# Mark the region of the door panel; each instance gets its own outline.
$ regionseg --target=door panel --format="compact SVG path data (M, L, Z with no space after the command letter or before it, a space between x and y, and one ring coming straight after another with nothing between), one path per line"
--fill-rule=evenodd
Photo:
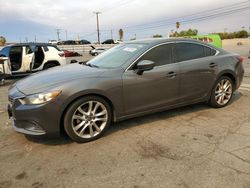
M181 101L185 102L193 100L200 99L206 97L214 82L216 68L210 68L211 59L210 61L209 58L203 58L201 59L192 60L181 63L180 64L181 69L180 72L180 97Z
M187 102L201 99L206 97L214 82L215 77L215 73L217 70L217 64L213 62L216 56L210 56L213 54L207 54L207 47L200 44L185 42L180 42L176 44L174 50L174 56L176 61L180 66L180 98L181 102Z
M34 61L34 53L31 48L30 46L25 46L23 51L23 63L24 71L27 72L32 71L32 69Z
M179 97L179 68L178 64L170 64L168 65L155 67L153 70L145 72L142 76L138 75L132 70L125 72L123 76L123 89L125 109L125 113L130 114L148 110L152 110L155 108L162 107L168 105L172 105L178 103ZM176 75L169 76L168 74L175 71Z

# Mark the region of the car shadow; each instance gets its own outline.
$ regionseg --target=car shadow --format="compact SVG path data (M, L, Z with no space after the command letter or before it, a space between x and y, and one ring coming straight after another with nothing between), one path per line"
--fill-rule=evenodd
M107 137L112 134L117 133L115 132L121 131L135 127L140 126L146 123L150 123L159 121L160 120L166 120L181 115L186 115L188 114L206 110L213 108L208 105L204 103L197 103L199 104L195 104L166 111L155 113L148 115L134 118L122 121L111 125L107 131L103 136L103 137ZM40 137L25 136L29 141L41 144L52 146L62 145L66 145L74 143L66 134L63 134L60 138L56 138ZM235 102L236 102L243 96L240 92L236 92L233 97L229 105L230 105Z
M63 134L62 136L58 138L44 137L34 137L27 135L25 135L26 139L30 141L30 142L46 145L52 146L67 145L74 143L75 142L68 137L68 136Z
M208 109L212 109L214 108L205 103L196 103L198 104L194 104L169 110L164 111L151 114L143 116L130 119L113 124L110 127L107 131L104 136L108 136L116 132L121 131L135 127L143 125L143 124L156 122L160 120L165 120L173 118L177 116L191 114L189 113L201 112ZM230 101L229 106L233 103L237 102L243 95L239 92L237 91L233 96L232 100Z

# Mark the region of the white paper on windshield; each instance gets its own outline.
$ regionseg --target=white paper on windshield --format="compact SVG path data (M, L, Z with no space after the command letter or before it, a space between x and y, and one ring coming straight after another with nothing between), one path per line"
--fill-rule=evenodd
M138 49L136 48L127 47L123 49L124 51L131 52L131 53L136 51Z

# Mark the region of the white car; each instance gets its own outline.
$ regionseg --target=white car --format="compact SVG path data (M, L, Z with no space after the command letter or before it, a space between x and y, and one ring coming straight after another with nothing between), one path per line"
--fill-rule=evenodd
M96 56L104 52L105 51L107 50L103 48L96 48L93 46L90 47L92 48L89 52L89 54L93 55L91 56Z
M0 85L3 85L4 83L4 79L12 75L11 74L9 59L6 57L0 57Z
M46 69L57 66L64 65L66 64L66 60L64 52L59 49L55 46L48 44L41 44L32 43L28 44L17 44L4 47L0 52L0 57L8 57L10 61L11 69L12 74L18 74L23 73L40 71Z
M63 43L61 41L55 40L49 40L48 43L54 45L61 45Z

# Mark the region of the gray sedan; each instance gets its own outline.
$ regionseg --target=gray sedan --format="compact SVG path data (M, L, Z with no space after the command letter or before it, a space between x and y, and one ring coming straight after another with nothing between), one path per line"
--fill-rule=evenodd
M32 75L14 84L9 91L9 101L8 112L13 121L13 125L16 131L25 134L36 136L58 136L64 132L76 142L86 142L94 140L102 136L112 122L116 122L130 118L201 102L205 102L216 108L224 107L229 104L233 94L240 86L244 73L241 57L210 45L191 39L153 39L151 40L135 41L119 45L109 50L85 64L74 64L56 68Z

